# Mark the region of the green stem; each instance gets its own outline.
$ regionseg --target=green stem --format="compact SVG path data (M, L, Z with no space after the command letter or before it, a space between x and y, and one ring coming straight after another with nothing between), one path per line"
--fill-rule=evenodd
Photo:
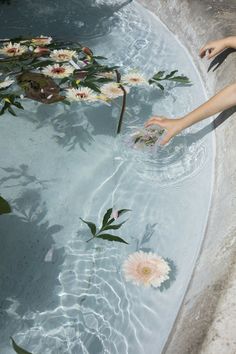
M123 85L121 84L120 83L121 76L118 70L115 70L117 78L117 84L118 82L120 87L123 92L123 96L122 107L118 124L117 130L117 134L120 134L121 130L122 122L123 124L123 119L125 111L126 105L126 98L127 94L125 89Z

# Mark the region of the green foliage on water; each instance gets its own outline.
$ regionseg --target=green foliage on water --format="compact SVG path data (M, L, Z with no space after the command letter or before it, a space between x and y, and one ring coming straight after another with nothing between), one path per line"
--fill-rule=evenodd
M88 242L93 239L101 239L109 241L119 242L123 243L128 244L124 239L118 236L113 235L109 233L106 233L106 231L111 230L117 230L121 228L122 226L127 220L124 221L118 224L115 224L116 219L117 219L124 214L130 211L130 209L124 209L118 210L116 214L117 214L115 218L114 219L113 213L113 209L111 208L106 211L106 212L103 217L102 224L102 225L99 229L93 222L82 220L84 219L80 218L82 222L86 224L89 228L92 235L92 237L88 240L86 241Z

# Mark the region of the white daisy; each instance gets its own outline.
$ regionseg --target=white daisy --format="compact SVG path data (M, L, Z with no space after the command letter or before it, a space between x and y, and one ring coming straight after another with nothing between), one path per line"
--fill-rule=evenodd
M97 97L92 90L86 87L82 87L77 89L73 88L67 89L66 96L70 101L81 101L79 102L86 101L96 101L97 99Z
M50 56L54 61L59 62L63 62L72 60L73 57L76 57L76 51L69 50L65 49L62 49L58 50L53 50L53 51L50 55Z
M101 86L101 90L102 94L111 99L113 99L124 95L123 91L118 83L108 83ZM129 89L127 88L125 88L127 93L129 92Z
M161 257L156 254L152 253L148 253L141 251L139 251L129 255L128 259L124 262L123 267L124 274L127 281L130 281L138 285L148 286L152 286L156 288L161 286L163 282L169 279L169 274L171 270L169 264Z
M74 69L73 67L68 65L63 65L55 64L53 65L49 65L45 67L42 71L43 74L54 78L62 78L70 76L73 73Z
M123 76L122 81L127 84L132 86L139 85L147 84L147 81L142 74L136 72L132 72Z
M3 54L7 56L17 56L21 55L27 51L29 47L23 46L19 43L15 43L9 42L4 45L4 47L0 48L0 54Z
M10 80L7 76L4 81L0 81L0 89L6 88L13 84L14 82L14 80Z
M36 45L41 46L50 44L52 40L52 37L49 37L41 35L40 37L35 38L31 39L31 42Z

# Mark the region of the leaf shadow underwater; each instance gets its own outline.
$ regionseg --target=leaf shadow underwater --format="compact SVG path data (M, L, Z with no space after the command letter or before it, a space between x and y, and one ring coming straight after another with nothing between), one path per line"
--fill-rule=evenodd
M63 262L64 258L64 249L55 249L55 242L52 236L62 230L62 226L56 224L51 226L45 219L47 215L47 210L45 205L41 201L39 192L34 190L27 190L18 198L11 202L13 207L14 213L1 216L0 228L1 246L0 250L1 266L1 272L0 285L1 289L0 298L0 324L1 332L0 337L1 343L7 340L17 329L19 324L17 323L16 318L21 318L27 313L31 312L44 311L55 308L58 301L55 291L59 285L58 277L60 270L60 266ZM45 256L52 247L54 251L51 260L45 261ZM15 302L17 305L12 314L11 308Z
M0 178L0 184L5 186L3 187L6 188L10 188L19 186L24 187L29 186L27 185L33 184L38 185L43 188L47 188L47 184L54 181L56 179L50 180L41 180L36 177L30 173L29 168L29 166L25 164L21 164L18 168L16 167L0 167L3 171L7 173L7 176ZM13 183L11 182L16 181L20 183L14 184L6 185L6 183Z

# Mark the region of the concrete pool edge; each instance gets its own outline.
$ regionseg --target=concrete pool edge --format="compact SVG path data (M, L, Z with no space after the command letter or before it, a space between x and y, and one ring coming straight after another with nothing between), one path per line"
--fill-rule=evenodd
M201 353L210 354L215 353L228 354L235 353L236 345L233 339L233 305L233 299L235 291L235 284L232 278L235 271L235 254L236 214L234 210L236 198L236 167L235 163L236 149L234 138L234 131L236 131L236 115L234 114L216 129L216 149L214 186L211 206L203 245L190 284L171 334L163 352L167 354L193 354ZM185 0L138 0L142 4L158 16L177 37L189 51L200 73L209 95L211 95L234 80L232 73L236 73L236 53L231 53L217 70L208 72L209 62L200 60L198 56L198 49L207 41L226 36L236 34L236 23L234 23L236 8L229 0L223 2L208 0L203 3ZM227 115L220 116L222 120L227 119ZM227 303L231 304L232 308L228 308ZM227 330L223 323L227 323Z

